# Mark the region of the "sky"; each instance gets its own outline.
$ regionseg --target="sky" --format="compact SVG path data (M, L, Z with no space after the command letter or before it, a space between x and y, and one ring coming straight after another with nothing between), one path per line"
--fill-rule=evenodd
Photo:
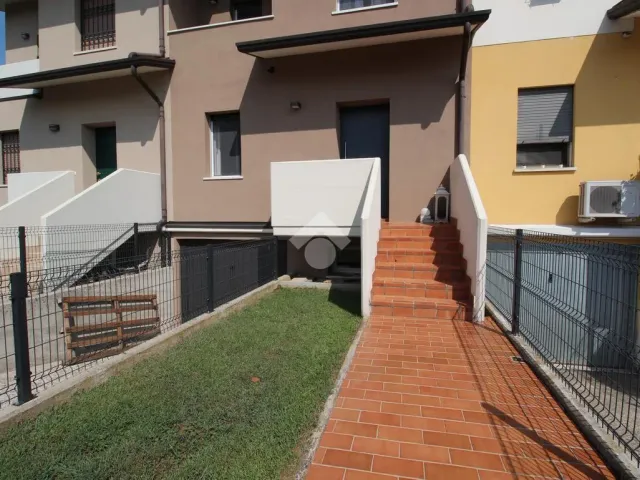
M4 12L0 12L0 65L5 63L5 16Z

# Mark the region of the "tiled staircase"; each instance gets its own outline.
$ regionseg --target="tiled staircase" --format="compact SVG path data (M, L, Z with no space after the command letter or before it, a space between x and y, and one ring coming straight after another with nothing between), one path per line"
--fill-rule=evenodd
M463 249L459 241L459 233L455 226L450 224L424 225L412 223L385 223L381 231L381 235L378 245L372 295L372 315L443 319L470 320L472 313L470 302L470 282L466 274L466 265L462 253Z

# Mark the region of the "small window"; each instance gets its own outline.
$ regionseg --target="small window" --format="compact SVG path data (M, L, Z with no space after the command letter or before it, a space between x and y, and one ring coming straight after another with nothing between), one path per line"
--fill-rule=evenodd
M571 158L573 135L573 87L551 87L549 88L523 89L519 90L518 105L517 167L525 168L530 167L566 167L571 166Z
M271 14L269 6L270 1L260 0L231 0L231 16L233 21L257 18Z
M80 19L81 41L81 47L83 51L91 50L110 47L115 45L116 38L115 19L115 0L80 0Z
M8 132L0 133L0 145L2 153L3 182L6 186L7 182L8 174L15 173L20 173L20 150L19 131L14 131L12 132Z
M381 5L397 3L397 0L338 0L338 4L337 7L338 11L350 10L360 8L371 7Z
M211 177L241 176L241 142L240 119L239 113L233 113L231 114L218 114L209 116L211 135Z

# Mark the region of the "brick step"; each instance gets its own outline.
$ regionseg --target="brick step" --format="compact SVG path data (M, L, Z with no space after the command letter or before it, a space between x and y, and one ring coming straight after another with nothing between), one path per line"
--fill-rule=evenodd
M446 265L459 266L463 264L462 252L436 252L428 250L418 249L402 249L392 248L394 249L379 248L376 258L376 262L385 262L406 263L417 264L432 263L436 265Z
M470 320L472 316L472 309L468 302L460 302L453 300L419 298L398 296L374 295L371 302L372 308L372 315L380 316L385 315L401 317L426 318L460 320Z
M417 224L402 224L393 223L389 224L383 224L380 234L382 238L413 237L419 236L424 237L442 238L459 239L459 233L456 227L450 224L425 225Z
M453 282L447 283L435 280L410 279L396 278L376 278L373 282L372 294L374 295L413 297L437 299L450 299L464 302L470 300L470 286L468 281Z
M381 238L378 243L378 249L390 249L394 248L403 249L419 249L446 252L463 252L463 247L457 238L439 238L420 236L407 236L405 237L391 237Z
M374 275L374 279L379 278L396 278L411 279L434 280L446 282L454 282L467 281L466 271L459 265L455 266L451 265L435 265L427 263L412 264L408 263L384 262L376 262L376 267Z

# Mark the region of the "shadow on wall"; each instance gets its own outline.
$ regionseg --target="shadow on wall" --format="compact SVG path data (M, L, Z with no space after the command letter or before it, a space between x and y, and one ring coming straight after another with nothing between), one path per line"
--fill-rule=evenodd
M69 6L65 8L61 5L59 8L47 10L47 15L39 15L39 27L43 29L65 25L78 23L78 19L76 13L76 9ZM139 11L141 16L147 14L149 10L157 10L158 4L158 0L128 0L124 1L116 1L116 14ZM67 0L67 4L70 4L69 0Z
M391 102L391 125L418 124L425 130L432 124L440 122L445 108L455 98L459 61L443 61L443 57L455 51L455 60L459 58L459 37L447 38L335 51L270 59L256 59L241 103L243 135L330 129L338 129L338 105L353 106ZM298 113L291 110L290 103L301 102L302 108Z
M270 59L255 60L241 103L242 137L278 134L278 145L265 145L260 154L276 161L287 161L340 158L339 107L372 105L386 103L390 104L390 201L392 218L408 221L407 211L419 212L444 180L455 153L455 100L461 45L460 36ZM300 103L301 108L295 112L291 107L292 102ZM406 187L413 177L414 187Z
M636 29L629 38L623 38L622 34L613 34L595 37L587 56L578 75L575 86L575 127L640 124L640 95L637 94L640 75L640 22L636 20Z
M158 108L156 104L135 80L128 77L64 85L44 89L42 99L28 98L20 127L21 137L21 150L26 152L34 150L78 147L82 145L82 134L83 126L103 126L117 124L118 143L138 143L143 146L154 138L158 122ZM157 74L148 74L144 77L161 98L165 98L169 82L165 72ZM60 125L60 131L54 133L49 130L50 123Z
M580 181L597 180L630 180L637 179L640 168L640 158L637 146L639 141L640 127L630 130L623 127L640 125L640 96L637 92L640 78L640 23L636 20L636 29L630 38L623 38L621 34L610 34L595 37L576 80L574 88L574 124L576 135L581 128L596 127L621 127L616 129L601 129L592 131L594 135L602 136L602 143L595 143L592 149L585 150L581 145L574 145L574 161L579 173L587 170L587 177L576 178L574 188L576 194L568 196L561 205L556 215L556 224L576 224L579 198L577 194ZM603 165L616 165L616 179L606 173L608 169L599 167ZM629 168L623 173L619 173L622 168ZM585 139L585 132L582 132L581 139ZM586 162L597 162L586 166ZM570 171L565 175L573 175ZM589 172L597 172L590 176Z

